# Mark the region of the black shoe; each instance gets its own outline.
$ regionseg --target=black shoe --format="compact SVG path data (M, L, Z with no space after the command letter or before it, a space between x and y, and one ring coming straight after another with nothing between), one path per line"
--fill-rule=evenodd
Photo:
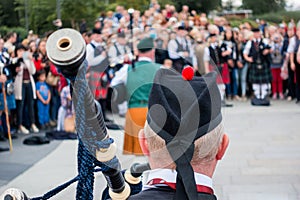
M6 148L0 147L0 152L9 151L9 148Z

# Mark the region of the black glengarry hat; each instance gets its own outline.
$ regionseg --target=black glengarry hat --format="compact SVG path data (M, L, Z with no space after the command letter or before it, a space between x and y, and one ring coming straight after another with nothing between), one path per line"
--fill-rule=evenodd
M193 156L194 150L194 141L217 127L222 122L221 105L221 97L216 82L217 73L213 72L201 77L194 77L190 80L184 80L181 74L173 70L167 69L160 69L156 74L149 98L147 121L152 130L165 140L169 152L176 165L177 176L176 185L176 199L198 199L196 185L194 177L194 173L190 162Z

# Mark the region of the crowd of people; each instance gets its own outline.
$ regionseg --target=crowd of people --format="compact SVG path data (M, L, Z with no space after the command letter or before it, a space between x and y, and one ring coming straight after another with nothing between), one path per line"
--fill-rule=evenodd
M222 105L226 106L225 100L245 101L252 97L263 99L269 97L276 99L300 102L300 23L293 22L270 25L262 20L254 28L247 22L237 27L232 27L229 20L218 16L209 20L205 13L198 13L185 5L178 12L173 5L160 5L157 1L153 0L148 9L142 13L138 10L127 10L122 6L117 6L115 11L108 11L95 20L93 27L89 28L84 19L80 25L80 32L86 43L86 60L88 61L87 78L92 92L101 105L105 120L112 121L106 117L105 109L113 109L110 105L110 85L112 80L125 64L133 65L139 56L138 43L145 38L153 38L155 50L155 62L166 68L172 68L179 72L183 70L185 66L193 66L196 76L202 76L211 71L218 71L217 83L222 99ZM46 46L47 38L51 33L51 31L40 37L30 31L27 38L20 40L15 32L9 33L4 37L0 38L0 55L1 73L6 76L5 84L8 105L10 112L10 123L16 130L22 133L37 132L41 129L57 126L57 129L62 130L65 116L73 115L69 88L69 83L57 70L47 57ZM126 100L117 106L118 113L122 118L126 114L128 106ZM2 117L2 128L1 139L6 136L6 120ZM59 29L63 26L59 19L55 24ZM0 109L4 110L3 105Z

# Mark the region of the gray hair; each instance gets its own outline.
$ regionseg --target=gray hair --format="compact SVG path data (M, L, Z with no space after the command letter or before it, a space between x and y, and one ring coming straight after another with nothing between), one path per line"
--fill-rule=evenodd
M224 128L221 122L217 127L208 133L201 137L195 141L195 148L193 157L191 161L192 165L197 165L201 163L206 163L212 161L215 157L218 151L219 145L221 144L224 133ZM174 164L166 148L166 145L164 140L151 129L151 128L146 121L144 129L144 133L148 144L148 148L151 156L154 160L158 160L164 166Z

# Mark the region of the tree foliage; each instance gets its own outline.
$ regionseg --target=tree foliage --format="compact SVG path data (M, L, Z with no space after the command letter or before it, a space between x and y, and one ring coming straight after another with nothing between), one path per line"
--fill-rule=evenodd
M16 5L14 1L10 0L1 0L0 3L0 23L1 25L12 26L18 26L20 25L19 21L19 17L17 12L15 10Z
M221 4L222 0L201 0L197 1L191 0L188 0L184 1L178 1L177 4L177 9L180 10L183 5L188 5L190 9L191 10L195 10L198 12L210 13L209 12L209 11L216 10L220 10L222 6Z
M279 11L284 10L286 4L286 0L243 0L243 8L253 10L253 13L256 14L262 14L271 12L275 12Z

